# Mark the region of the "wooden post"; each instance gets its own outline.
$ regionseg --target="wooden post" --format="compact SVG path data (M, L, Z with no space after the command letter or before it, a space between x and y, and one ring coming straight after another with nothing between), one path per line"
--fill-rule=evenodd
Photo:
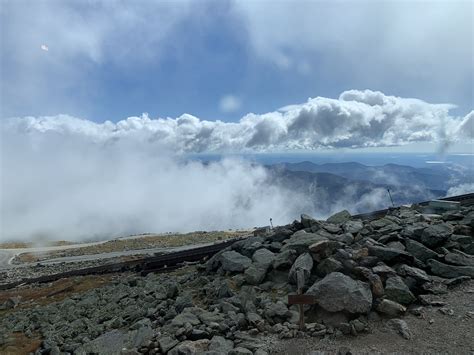
M303 288L305 283L304 276L304 271L301 269L297 269L297 291L300 296L303 292ZM299 324L300 330L304 330L305 328L304 313L304 306L303 304L299 304Z
M312 305L317 303L315 295L307 295L303 294L303 288L305 283L304 278L304 271L301 269L297 269L297 294L288 295L288 305L299 304L299 326L300 330L305 330L304 311L304 304L308 304Z

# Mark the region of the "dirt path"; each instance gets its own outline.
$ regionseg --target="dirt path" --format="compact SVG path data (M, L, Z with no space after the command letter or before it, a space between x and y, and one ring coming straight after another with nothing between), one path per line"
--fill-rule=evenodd
M419 317L409 314L403 318L409 326L412 336L411 340L406 340L392 330L387 328L385 320L372 325L370 333L356 337L344 336L336 339L332 338L317 338L282 340L276 343L272 349L271 354L308 354L312 353L321 355L337 354L339 350L349 350L353 354L388 354L392 353L403 354L474 354L474 279L454 288L449 294L436 296L447 304L442 307L423 307L423 314ZM443 314L439 309L444 309L447 314ZM449 315L451 309L453 314Z

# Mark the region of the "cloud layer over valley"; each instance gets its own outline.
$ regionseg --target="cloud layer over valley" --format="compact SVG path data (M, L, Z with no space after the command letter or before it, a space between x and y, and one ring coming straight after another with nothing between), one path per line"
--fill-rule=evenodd
M263 167L239 160L225 160L207 164L186 160L184 153L265 151L343 147L391 146L420 141L435 142L447 136L455 140L472 139L472 133L466 133L465 127L472 127L473 112L464 118L451 117L448 112L451 104L430 104L419 100L387 96L379 92L353 90L342 93L337 100L319 97L298 105L287 106L277 111L259 115L250 113L235 123L201 120L188 114L175 118L131 117L116 123L108 122L98 123L69 116L11 118L0 121L2 169L1 194L1 240L38 238L43 237L59 239L109 237L133 233L244 228L267 225L270 217L278 224L289 223L303 212L317 214L310 196L279 184L269 184L269 172ZM359 204L372 206L372 200L387 201L384 191L379 189L373 193L365 192ZM359 195L345 191L336 207L347 208ZM334 209L325 205L325 213ZM316 196L325 196L323 191Z

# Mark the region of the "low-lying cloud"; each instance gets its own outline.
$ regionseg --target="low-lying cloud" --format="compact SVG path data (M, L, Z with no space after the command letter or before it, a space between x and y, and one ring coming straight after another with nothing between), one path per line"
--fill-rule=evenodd
M262 168L240 160L226 160L209 164L182 160L149 141L134 140L129 138L104 142L92 139L83 132L34 130L15 132L11 130L6 135L4 131L1 191L1 229L0 240L37 239L75 239L106 238L137 233L204 230L217 230L267 225L270 217L278 224L289 223L300 211L299 198L290 192L266 184L266 171Z

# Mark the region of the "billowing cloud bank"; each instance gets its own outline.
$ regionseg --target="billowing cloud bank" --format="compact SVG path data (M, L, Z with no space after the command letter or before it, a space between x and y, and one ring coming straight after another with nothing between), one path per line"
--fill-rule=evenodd
M124 140L104 144L93 141L84 135L79 136L66 132L47 132L33 131L26 135L13 133L5 137L2 148L4 153L2 164L0 241L10 240L73 239L108 238L136 233L228 229L268 225L270 216L278 224L287 223L297 216L305 198L266 184L266 173L264 169L239 160L227 160L207 165L197 162L179 161L150 143Z
M236 123L202 120L186 113L177 118L151 119L146 115L139 117L131 117L115 123L109 121L100 124L63 115L53 117L27 118L8 120L7 129L28 132L54 132L86 137L98 142L105 142L123 139L145 141L169 148L173 151L190 153L211 152L270 151L274 150L332 148L345 147L349 148L372 147L401 145L414 142L443 142L447 139L452 140L464 140L473 138L473 128L474 112L469 113L464 119L451 117L448 110L454 107L448 104L432 104L416 99L387 96L380 92L351 90L342 93L338 99L317 97L302 104L287 106L277 111L264 114L248 114Z
M107 237L132 233L223 229L267 225L270 217L278 224L288 223L302 212L309 212L306 207L311 205L305 196L296 196L294 192L268 185L267 174L264 168L236 160L226 160L208 165L184 160L179 153L241 151L251 150L264 151L292 148L387 146L419 141L435 141L446 136L456 139L473 139L467 128L472 127L473 112L461 120L448 115L449 105L434 105L419 100L398 98L371 91L346 91L338 99L318 98L262 115L249 114L236 123L204 121L186 114L176 119L150 119L146 115L117 122L97 123L68 116L14 118L1 121L1 240L43 237L67 239L94 236Z

